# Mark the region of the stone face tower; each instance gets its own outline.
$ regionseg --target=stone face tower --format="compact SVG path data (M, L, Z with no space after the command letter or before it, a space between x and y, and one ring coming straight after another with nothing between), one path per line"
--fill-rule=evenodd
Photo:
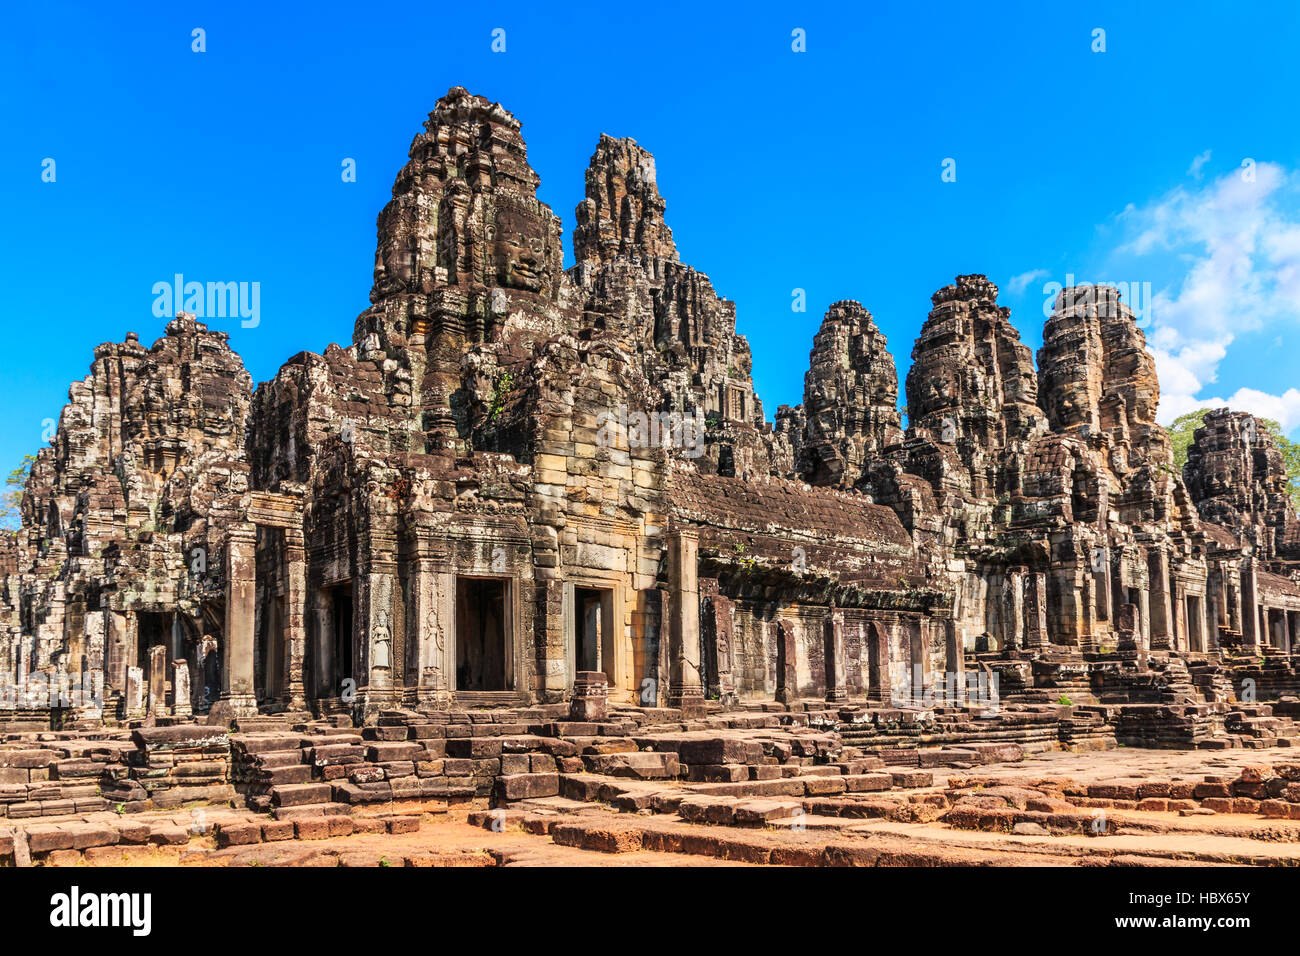
M586 198L577 206L574 248L576 262L596 264L621 258L635 260L650 266L657 261L678 262L678 255L671 231L664 221L665 201L658 193L654 157L630 138L618 139L602 134L586 174Z
M1137 460L1154 459L1167 464L1172 460L1168 437L1155 420L1160 393L1153 355L1146 350L1145 337L1132 310L1120 300L1118 289L1104 286L1085 286L1063 289L1044 329L1044 344L1039 353L1039 388L1041 401L1053 429L1087 439L1104 434L1110 443L1112 466L1121 473L1128 470L1127 459L1131 455Z
M372 304L357 320L353 341L363 358L381 355L407 365L413 406L420 411L420 427L434 444L455 443L468 424L464 410L454 408L462 355L471 344L491 339L517 309L552 328L564 284L560 221L535 195L540 179L528 164L519 123L505 108L455 87L438 102L409 151L409 161L393 183L393 198L379 215Z
M868 462L883 457L885 450L902 440L901 420L897 405L898 389L897 372L884 335L878 330L869 312L855 301L842 301L831 305L814 340L809 369L805 376L803 413L806 419L797 466L800 474L813 484L853 487L861 477Z
M1009 321L1009 310L997 306L998 287L980 275L961 276L932 296L933 307L914 346L906 384L909 427L946 445L954 445L971 476L976 493L987 493L995 487L999 455L1015 443L1023 443L1042 433L1045 426L1040 411L1030 349L1019 341L1019 333Z
M1260 549L1261 556L1292 561L1300 560L1300 526L1289 496L1289 478L1283 457L1262 421L1247 413L1218 409L1206 413L1203 426L1195 432L1183 472L1188 490L1202 519L1238 531L1246 541Z
M577 207L574 240L576 266L569 272L583 297L584 334L612 333L634 357L654 386L655 410L699 415L708 421L700 467L728 475L769 473L768 427L752 381L752 361L747 340L736 333L736 304L717 296L707 275L679 261L672 234L664 220L665 202L657 190L654 157L632 139L601 136L586 173L586 197Z

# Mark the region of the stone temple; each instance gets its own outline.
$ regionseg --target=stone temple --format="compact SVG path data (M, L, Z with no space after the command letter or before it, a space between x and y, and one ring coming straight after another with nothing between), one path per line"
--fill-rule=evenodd
M1061 291L1035 362L985 276L965 274L935 293L912 354L902 419L895 362L869 311L853 300L832 304L813 340L802 405L764 416L735 310L703 273L680 261L650 154L633 140L600 136L588 168L566 271L560 219L540 200L518 121L500 105L454 87L430 113L378 219L373 288L347 345L297 355L256 388L227 338L182 311L149 348L134 335L96 347L89 375L71 387L54 442L38 454L22 502L22 527L0 558L0 808L29 807L27 815L172 806L201 797L258 810L413 798L550 797L594 774L753 785L831 765L853 779L881 766L970 766L1041 748L1267 748L1299 739L1290 718L1300 713L1300 532L1281 455L1256 418L1223 410L1208 414L1180 475L1156 412L1160 388L1143 333L1115 288L1078 286Z

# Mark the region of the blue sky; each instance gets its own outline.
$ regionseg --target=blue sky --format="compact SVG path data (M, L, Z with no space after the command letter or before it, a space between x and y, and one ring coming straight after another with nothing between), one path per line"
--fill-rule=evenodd
M454 84L501 102L520 119L544 199L564 220L566 255L586 165L601 132L634 137L653 153L680 255L738 304L738 328L753 344L756 384L768 412L800 400L809 347L827 304L848 297L865 303L887 336L903 377L932 292L960 273L983 272L998 283L1026 342L1040 345L1045 284L1067 280L1150 283L1155 305L1145 320L1163 378L1162 419L1214 397L1281 420L1292 435L1300 429L1300 397L1292 349L1300 340L1300 142L1296 105L1300 3L1143 5L866 3L852 12L809 4L746 4L739 14L695 4L87 4L15 2L1 12L0 277L6 345L0 463L6 470L41 444L44 420L58 417L70 381L86 375L95 345L136 331L150 345L165 323L153 315L153 284L181 273L194 280L260 282L261 324L251 330L217 319L259 382L295 353L347 341L370 288L376 216L429 109ZM807 290L807 312L791 311L793 289ZM342 182L343 159L356 159L357 182ZM192 29L205 30L206 53L192 52ZM506 30L506 52L490 50L495 28ZM956 160L956 182L941 181L943 160ZM806 31L806 52L791 51L794 29ZM44 159L55 159L55 182L42 182ZM1093 52L1095 29L1105 30L1105 52Z

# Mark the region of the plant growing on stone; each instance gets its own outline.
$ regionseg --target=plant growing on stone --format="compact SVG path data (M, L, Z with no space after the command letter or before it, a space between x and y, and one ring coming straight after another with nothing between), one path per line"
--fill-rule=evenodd
M495 382L489 415L489 421L494 421L499 415L504 407L505 398L514 387L512 372L505 371L500 374Z
M11 534L17 531L21 522L21 504L24 490L32 465L35 461L35 455L25 455L18 467L11 471L6 480L6 486L0 501L0 529Z

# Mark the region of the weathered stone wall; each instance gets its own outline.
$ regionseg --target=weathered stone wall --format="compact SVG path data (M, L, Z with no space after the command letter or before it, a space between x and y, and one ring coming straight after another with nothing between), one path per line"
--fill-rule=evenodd
M1242 418L1216 412L1196 439L1183 483L1155 414L1160 391L1141 328L1114 288L1064 289L1046 326L1037 369L987 277L965 274L936 292L911 355L904 431L894 359L867 309L853 300L832 304L813 342L802 404L766 422L734 305L678 256L651 154L633 140L602 136L590 161L573 239L576 266L564 271L559 219L539 200L519 121L499 105L455 87L431 111L378 219L373 289L347 344L295 356L255 391L224 337L181 313L149 351L135 340L99 346L90 377L73 386L54 443L38 455L23 503L23 530L0 551L0 684L28 686L33 675L83 675L109 692L111 719L223 719L262 711L343 711L373 721L381 709L509 705L566 698L578 672L603 672L615 700L696 711L704 698L912 698L959 675L968 656L1008 674L1028 694L1036 673L1085 682L1091 652L1216 654L1236 646L1290 650L1300 592L1286 575L1300 539L1277 450ZM1153 689L1121 667L1106 686Z

